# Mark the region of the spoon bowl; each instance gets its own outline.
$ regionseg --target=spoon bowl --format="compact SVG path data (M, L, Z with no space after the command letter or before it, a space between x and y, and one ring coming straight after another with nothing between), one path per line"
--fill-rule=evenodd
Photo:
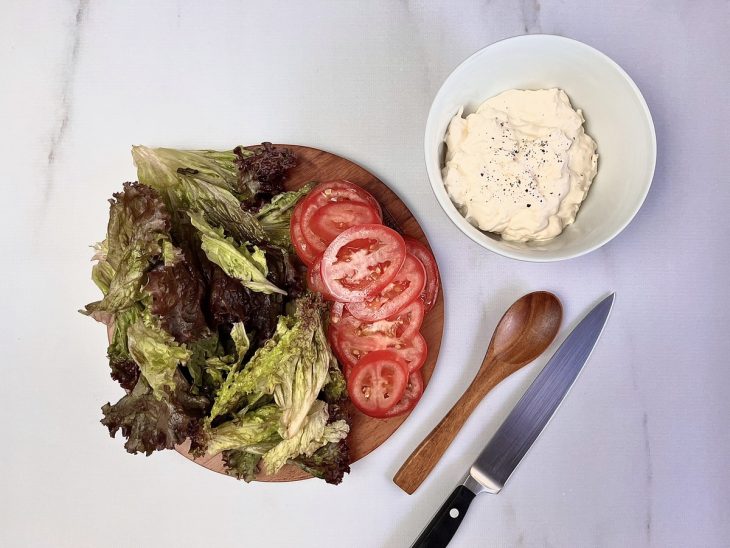
M540 356L550 345L557 335L562 319L562 305L556 296L549 292L539 291L524 295L510 307L497 325L480 368L470 386L447 414L414 451L395 475L394 482L406 492L411 495L431 472L472 412L489 391L510 375Z
M480 371L497 361L515 368L513 372L535 359L544 352L556 337L562 320L562 305L556 296L548 292L540 291L526 294L510 306L501 319L496 328Z

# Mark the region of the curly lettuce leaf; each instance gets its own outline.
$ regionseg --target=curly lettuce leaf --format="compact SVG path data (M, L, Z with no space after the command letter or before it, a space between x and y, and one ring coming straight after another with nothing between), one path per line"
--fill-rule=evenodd
M142 183L167 189L175 189L180 183L179 179L182 172L196 175L199 180L231 192L253 194L246 188L240 188L239 181L238 156L232 151L196 150L182 150L166 148L151 148L143 146L132 146L132 155L138 170L138 178Z
M207 373L207 360L219 356L224 355L225 351L217 333L213 333L208 336L185 345L190 351L190 357L186 364L186 367L192 379L192 382L197 391L207 394L213 394L218 387L213 386Z
M110 203L110 214L106 240L98 246L95 258L99 261L92 271L92 277L104 294L103 300L86 305L85 313L110 322L110 315L131 306L142 297L142 281L147 270L162 254L164 241L169 241L171 218L158 193L150 187L136 183L125 183L123 192L115 194Z
M289 437L298 430L317 396L329 378L329 369L337 366L329 348L322 323L323 301L312 293L296 301L294 312L290 315L280 317L274 335L257 350L243 369L229 375L217 395L211 413L210 420L235 411L246 401L255 401L262 395L274 395L276 401L283 411L281 429L282 437Z
M240 146L235 148L233 152L238 156L237 164L239 169L240 184L245 184L254 194L273 195L283 192L283 182L287 171L297 165L296 157L289 149L276 147L271 142L264 142L257 146L245 148Z
M222 229L212 227L201 214L190 210L189 214L192 224L201 232L201 246L208 259L217 265L229 276L239 280L243 285L249 289L267 294L272 293L286 294L286 292L276 286L267 279L268 271L265 254L260 248L253 246L253 252L249 251L245 245L239 247L233 239L226 237Z
M236 371L240 366L250 346L250 342L242 321L233 325L230 334L230 336L234 344L234 353L226 355L215 354L209 357L205 360L204 369L205 382L214 394L217 391L231 372Z
M207 453L213 455L230 449L243 450L251 449L255 451L263 446L272 446L281 439L278 433L278 426L281 414L280 409L275 405L266 405L253 410L224 423L217 427L210 429L207 442Z
M274 397L277 404L282 409L281 432L282 437L289 438L293 436L299 431L319 393L330 379L329 371L337 368L337 362L329 347L322 322L322 302L311 298L302 298L297 303L295 314L298 322L296 328L299 333L297 344L300 350L280 365L280 379L274 390Z
M350 461L349 448L345 440L337 442L328 443L316 451L310 456L301 455L291 460L291 462L313 476L324 480L325 482L336 485L341 483L345 473L350 473Z
M111 377L127 390L132 390L137 383L140 373L140 369L129 353L128 342L128 331L129 327L140 319L140 313L139 308L135 306L124 310L118 313L115 318L112 337L107 350L107 354L111 370Z
M133 146L132 152L139 180L164 194L169 204L176 209L188 209L200 211L209 222L222 227L240 243L248 241L261 242L266 239L266 235L257 220L252 215L241 208L241 200L252 197L251 191L239 183L238 169L235 164L237 157L233 152L203 151L189 151L139 146Z
M337 403L343 401L347 398L347 387L345 377L339 368L336 363L329 370L329 379L323 388L322 393L323 399L328 403Z
M336 421L328 424L329 415L326 404L320 400L316 400L313 404L300 429L295 435L280 442L269 451L265 453L262 459L262 464L267 473L274 474L289 460L301 455L310 457L320 448L329 443L335 443L345 438L349 432L349 426L345 420Z
M245 400L256 394L272 394L279 378L278 373L281 361L285 359L292 351L296 352L298 348L292 348L291 340L295 335L292 329L295 323L293 318L285 316L280 318L274 335L261 346L253 355L243 370L232 372L226 379L218 393L212 407L209 419L211 421L220 416L236 411Z
M258 454L240 450L229 450L223 451L222 455L227 474L250 483L255 479L259 463L262 457Z
M129 327L127 332L129 352L132 357L139 367L142 375L150 386L155 396L160 400L165 399L166 395L175 391L175 375L179 364L185 364L189 359L192 352L176 343L173 338L162 330L140 319Z
M123 397L114 405L107 403L101 408L104 416L101 421L108 429L112 438L120 429L126 440L125 447L130 454L140 452L150 455L153 451L172 448L189 437L198 436L202 425L201 418L204 414L210 402L205 398L193 395L190 391L190 386L182 375L177 371L174 392L168 393L164 399L159 399L142 377L131 392Z
M178 342L187 343L207 336L208 330L203 307L205 302L206 286L202 272L178 250L171 246L166 248L164 264L156 265L147 275L147 283L144 289L151 297L151 312L159 318L162 328Z
M296 191L291 191L278 194L273 197L270 203L263 206L256 215L256 217L271 242L280 246L287 247L291 245L290 234L290 221L292 213L299 200L307 194L313 187L315 183L309 183Z
M115 275L115 271L107 259L108 244L106 239L93 246L95 250L92 260L97 261L92 268L92 280L105 297L109 291L111 283Z

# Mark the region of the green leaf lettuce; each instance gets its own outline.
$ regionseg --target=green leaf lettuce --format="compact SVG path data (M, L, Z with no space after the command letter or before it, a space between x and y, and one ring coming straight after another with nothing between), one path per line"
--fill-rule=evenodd
M192 224L201 232L202 248L209 260L217 265L229 276L238 280L249 289L267 294L274 293L286 294L286 292L271 283L266 277L268 272L265 254L262 250L254 246L253 251L249 251L245 245L238 246L233 239L226 237L222 229L212 227L201 214L190 210L189 214Z

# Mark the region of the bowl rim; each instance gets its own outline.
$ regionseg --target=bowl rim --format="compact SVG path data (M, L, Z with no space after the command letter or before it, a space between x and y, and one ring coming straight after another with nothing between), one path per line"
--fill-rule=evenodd
M596 250L615 238L630 224L644 203L652 184L656 167L657 150L656 133L652 115L644 97L637 85L627 72L615 61L599 50L576 39L550 34L529 34L513 36L493 42L477 50L461 62L446 76L433 99L427 117L424 136L424 158L431 188L442 209L457 228L474 242L488 250L508 258L529 262L555 262L579 257ZM596 244L574 252L551 257L547 257L534 254L529 250L513 250L505 249L493 244L485 233L472 225L460 214L448 195L444 186L440 170L434 175L429 160L437 152L429 150L428 135L435 131L435 105L444 93L444 88L450 79L490 48L505 42L528 41L546 40L566 43L573 47L582 48L604 60L618 72L628 84L638 100L644 114L650 137L651 167L643 192L627 219L615 230ZM444 196L440 195L437 185L443 190Z

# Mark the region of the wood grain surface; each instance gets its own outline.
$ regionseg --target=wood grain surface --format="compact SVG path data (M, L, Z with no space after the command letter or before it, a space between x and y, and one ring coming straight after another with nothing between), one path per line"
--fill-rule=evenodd
M412 494L427 477L439 461L475 408L495 386L543 353L556 337L562 320L562 305L556 296L549 292L539 291L523 296L510 307L500 321L491 340L481 366L471 384L447 414L411 454L395 475L394 482L408 494Z
M383 208L384 222L406 235L416 238L428 246L428 242L418 222L406 206L388 186L362 167L342 157L314 148L292 145L276 145L290 148L297 156L298 165L290 171L285 187L290 190L297 189L309 181L323 182L334 179L347 179L369 191L379 202ZM349 404L352 417L351 431L348 437L352 463L363 458L387 440L407 418L408 414L385 420L374 419L366 416ZM421 331L428 345L428 356L422 371L425 386L428 384L437 360L442 337L444 317L443 287L433 309L426 315ZM274 475L259 475L256 481L274 481L278 482L302 480L312 477L295 466L287 465ZM205 457L194 460L188 453L189 443L185 442L176 448L178 452L202 466L216 472L225 473L221 456Z

